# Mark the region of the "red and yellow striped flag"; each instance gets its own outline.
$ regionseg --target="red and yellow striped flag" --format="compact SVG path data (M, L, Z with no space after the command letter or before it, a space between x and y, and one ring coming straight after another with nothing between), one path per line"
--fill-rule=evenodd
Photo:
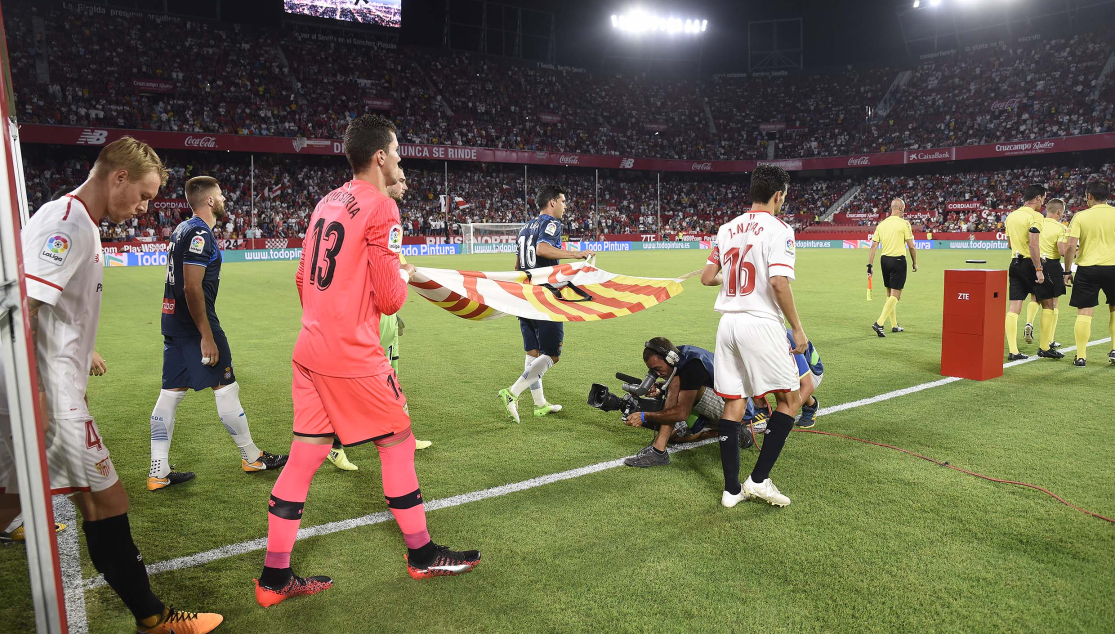
M424 268L418 268L410 283L418 293L433 303L462 318L473 320L485 320L510 315L544 321L593 321L625 316L659 304L683 292L682 279L648 278L620 275L597 269L593 262L577 262L525 271L487 272Z

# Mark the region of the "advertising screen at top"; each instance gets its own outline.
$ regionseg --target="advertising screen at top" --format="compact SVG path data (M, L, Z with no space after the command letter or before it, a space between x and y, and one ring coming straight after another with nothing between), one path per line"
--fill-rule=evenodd
M289 14L315 17L388 27L401 27L401 0L284 0L284 11Z

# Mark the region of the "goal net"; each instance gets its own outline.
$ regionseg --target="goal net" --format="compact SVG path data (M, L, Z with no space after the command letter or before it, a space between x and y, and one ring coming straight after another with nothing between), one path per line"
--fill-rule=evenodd
M462 253L515 253L517 249L516 242L519 232L525 223L466 223L461 225L462 241Z

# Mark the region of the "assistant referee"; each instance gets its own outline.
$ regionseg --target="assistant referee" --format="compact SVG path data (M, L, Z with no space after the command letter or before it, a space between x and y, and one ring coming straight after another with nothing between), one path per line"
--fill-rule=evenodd
M903 328L898 325L896 308L906 281L907 269L905 254L907 247L910 255L912 270L917 273L916 256L916 248L910 223L902 217L905 210L904 200L892 199L890 216L879 223L873 236L867 267L868 276L872 275L876 249L881 246L882 252L880 260L884 286L887 292L887 299L879 318L871 327L879 337L885 337L883 325L889 316L892 323L891 332L903 332Z
M1109 325L1112 336L1112 349L1108 357L1110 363L1115 365L1115 208L1108 204L1111 187L1108 181L1096 179L1086 185L1086 201L1090 208L1076 213L1069 229L1065 263L1064 278L1066 285L1074 286L1069 304L1079 310L1074 330L1077 348L1074 366L1086 366L1087 346L1091 331L1091 324L1094 308L1098 305L1099 291L1103 290L1111 313ZM1074 276L1071 269L1075 258L1077 269Z
M1044 204L1047 190L1044 185L1033 184L1026 187L1023 194L1024 202L1023 206L1010 213L1004 223L1012 258L1008 269L1009 285L1009 308L1005 321L1006 336L1009 349L1008 360L1012 361L1030 358L1019 352L1017 341L1017 324L1023 303L1029 294L1033 294L1044 310L1052 308L1052 287L1047 287L1040 255L1040 239L1044 218L1040 212ZM1048 348L1049 341L1042 341L1043 348ZM1042 354L1039 349L1039 356L1061 357ZM1043 333L1047 330L1043 320Z

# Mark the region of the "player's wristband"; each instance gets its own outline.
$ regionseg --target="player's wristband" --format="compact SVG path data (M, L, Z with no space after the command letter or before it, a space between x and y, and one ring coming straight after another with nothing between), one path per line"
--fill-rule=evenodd
M645 412L640 412L641 422L645 423L646 421L645 416Z

